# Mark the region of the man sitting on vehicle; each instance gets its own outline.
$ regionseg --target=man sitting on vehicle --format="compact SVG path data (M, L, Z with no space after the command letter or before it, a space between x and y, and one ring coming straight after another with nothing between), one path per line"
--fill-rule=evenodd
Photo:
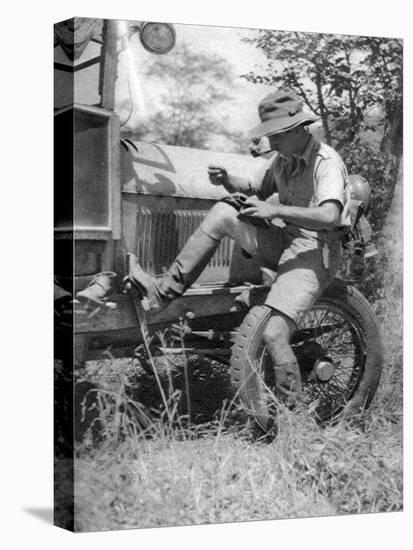
M335 276L341 260L341 232L336 229L348 224L345 192L347 173L342 159L332 148L316 140L305 128L317 119L304 111L301 99L292 90L280 90L267 96L260 102L258 110L261 123L251 131L250 136L255 140L267 136L271 150L279 151L252 180L232 176L221 166L210 166L208 170L211 183L224 186L232 195L215 204L179 254L167 272L156 278L150 276L135 262L131 269L130 279L146 297L150 309L155 310L165 307L170 301L179 296L197 279L211 258L223 237L228 235L241 245L247 257L255 256L262 265L278 272L264 303L273 311L263 336L273 361L278 395L293 404L299 397L301 390L301 379L298 364L289 342L299 319L309 309ZM277 192L279 201L268 200Z

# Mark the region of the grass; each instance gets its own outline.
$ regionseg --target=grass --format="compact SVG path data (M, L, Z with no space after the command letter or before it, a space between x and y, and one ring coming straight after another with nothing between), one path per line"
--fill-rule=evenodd
M343 424L325 429L320 428L308 416L282 411L279 435L271 444L247 441L238 435L224 432L212 433L201 438L186 438L163 434L146 441L127 440L112 452L97 452L92 459L79 458L76 462L75 520L77 529L81 531L194 524L302 517L348 513L396 511L402 508L402 469L400 453L401 432L388 422L373 422L362 431L350 429Z
M383 376L371 407L357 423L340 422L322 428L307 411L292 412L280 406L277 437L270 441L253 440L249 436L239 412L232 404L227 369L198 357L185 359L184 368L171 368L167 360L157 364L157 377L142 373L138 362L133 360L90 363L78 382L78 387L86 386L82 393L84 406L84 425L90 427L79 436L75 464L75 530L86 531L151 527L394 511L403 510L402 415L402 336L401 331L402 307L401 286L395 284L397 274L389 272L383 288L387 289L374 304L381 321L386 356ZM189 370L192 374L190 401L187 390ZM97 379L100 387L88 385L88 381Z
M386 336L386 365L381 383L372 406L357 425L343 422L322 428L306 411L293 413L282 407L279 414L277 438L270 442L250 440L227 401L215 421L204 424L189 424L185 408L186 398L182 396L183 388L167 392L168 411L145 422L138 416L148 408L137 404L137 419L127 414L128 393L126 387L132 373L119 375L119 365L106 364L111 393L100 392L100 420L105 430L99 432L100 444L94 445L92 431L86 432L78 449L75 465L75 529L85 531L289 518L355 513L397 511L403 508L402 449L402 384L400 340L394 335L400 304L392 300L383 318L383 332ZM133 362L128 367L133 371Z

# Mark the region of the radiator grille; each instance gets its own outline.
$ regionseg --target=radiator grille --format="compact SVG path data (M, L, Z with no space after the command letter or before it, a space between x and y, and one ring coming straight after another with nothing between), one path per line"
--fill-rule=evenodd
M207 211L181 210L170 211L162 210L156 210L141 206L137 211L136 229L137 233L137 246L136 253L139 263L148 271L154 274L159 274L167 269L192 234L201 223ZM207 281L212 277L214 280L223 279L227 277L231 260L233 241L225 236L200 279Z

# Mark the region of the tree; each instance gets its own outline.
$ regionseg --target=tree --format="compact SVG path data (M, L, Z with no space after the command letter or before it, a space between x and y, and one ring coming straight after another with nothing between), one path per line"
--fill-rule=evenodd
M397 178L398 166L402 150L402 42L396 39L262 30L255 36L244 40L263 51L269 62L260 74L253 71L243 76L250 82L293 88L301 97L308 109L320 118L326 142L334 146L343 156L350 171L363 174L373 185L374 198L377 208L372 210L376 229L382 227Z
M381 141L380 150L385 153L399 158L402 154L403 128L403 53L401 41L393 39L373 38L368 39L369 52L366 61L370 66L374 67L376 81L376 85L382 85L383 92L382 103L385 113L385 120L383 136Z
M252 72L244 76L248 81L293 88L303 99L308 108L321 119L326 140L330 144L334 143L339 149L342 144L351 142L361 131L369 128L368 113L375 107L382 106L387 124L393 112L401 106L402 56L402 45L399 40L383 38L289 32L263 30L258 32L256 37L244 39L263 51L269 60L263 75Z
M158 57L150 66L147 71L147 76L154 80L157 84L166 90L161 97L162 107L148 120L147 129L153 141L160 141L168 144L204 148L212 136L219 135L231 139L237 137L227 130L222 119L218 112L231 97L226 91L232 87L233 73L229 64L220 56L213 54L207 55L194 52L183 44L164 57Z

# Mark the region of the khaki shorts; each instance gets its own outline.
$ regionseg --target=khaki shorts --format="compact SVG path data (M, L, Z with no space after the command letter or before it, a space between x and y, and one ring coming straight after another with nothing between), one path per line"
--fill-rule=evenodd
M265 304L285 314L296 323L309 309L333 279L339 267L341 258L341 240L338 234L334 232L324 233L325 237L320 237L320 233L306 230L290 224L281 227L273 224L268 228L257 227L247 223L242 223L242 230L241 247L245 243L245 247L258 263L276 272L276 278L266 298Z

